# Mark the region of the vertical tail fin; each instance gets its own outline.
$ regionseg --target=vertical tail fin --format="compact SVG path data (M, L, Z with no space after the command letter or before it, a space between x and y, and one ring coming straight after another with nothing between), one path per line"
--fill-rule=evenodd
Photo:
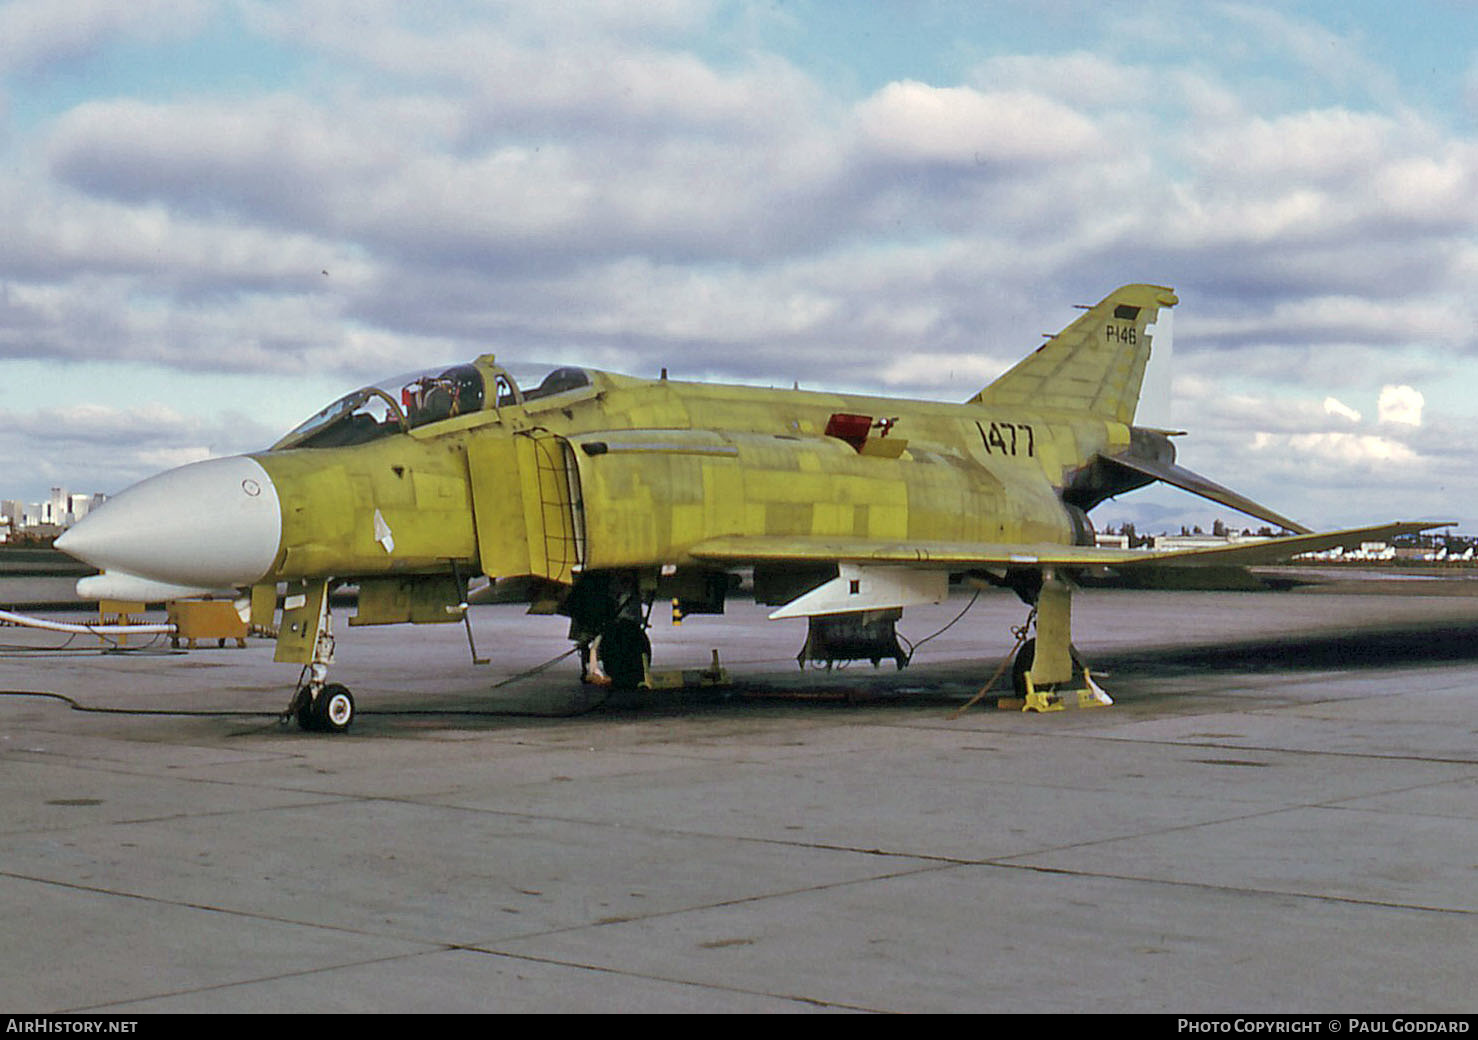
M1127 424L1132 423L1152 349L1168 354L1170 321L1159 321L1179 301L1170 288L1135 283L1116 290L972 398L970 402L1004 406L1086 412Z

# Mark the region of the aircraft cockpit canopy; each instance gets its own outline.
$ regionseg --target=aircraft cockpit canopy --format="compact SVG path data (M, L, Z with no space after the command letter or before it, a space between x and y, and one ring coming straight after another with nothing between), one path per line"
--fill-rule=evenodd
M590 375L585 369L577 367L560 367L549 372L535 388L524 393L524 401L534 400L582 388L591 385Z
M273 445L273 449L338 447L364 443L441 421L489 409L500 409L590 386L590 373L579 367L555 367L531 390L523 391L511 373L492 363L491 354L474 362L391 378L347 394L306 420Z

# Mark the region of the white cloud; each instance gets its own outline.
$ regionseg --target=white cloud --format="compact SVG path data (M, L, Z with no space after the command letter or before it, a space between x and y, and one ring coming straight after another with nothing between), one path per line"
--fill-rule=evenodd
M1445 144L1430 149L1431 154L1406 156L1392 159L1377 170L1371 180L1370 191L1392 218L1417 221L1438 227L1472 226L1478 215L1478 150L1467 144Z
M1099 139L1091 121L1066 106L1045 97L1022 90L983 92L966 87L936 87L915 81L892 82L857 107L857 120L864 140L879 153L903 160L982 166L1067 159L1085 154Z
M1254 118L1215 127L1194 137L1190 146L1202 167L1219 167L1230 177L1262 183L1267 178L1295 178L1301 181L1325 182L1356 175L1389 159L1387 149L1396 124L1388 116L1337 109L1293 113L1272 119Z
M1331 396L1325 398L1323 408L1328 414L1335 415L1354 423L1359 423L1362 417L1359 411Z
M1380 393L1378 404L1379 422L1417 427L1422 424L1422 414L1425 401L1424 396L1412 387L1404 385L1388 385L1383 387Z
M1357 466L1398 462L1409 463L1417 459L1416 453L1405 444L1386 437L1338 432L1321 432L1278 436L1267 433L1254 434L1251 446L1254 451L1284 454L1310 462L1333 463L1345 466Z

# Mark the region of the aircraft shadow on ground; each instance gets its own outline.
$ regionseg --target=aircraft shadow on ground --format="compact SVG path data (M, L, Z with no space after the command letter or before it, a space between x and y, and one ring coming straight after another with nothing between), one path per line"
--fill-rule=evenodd
M1467 624L1441 624L1435 625L1365 628L1336 633L1300 634L1206 645L1114 650L1093 655L1093 665L1121 673L1144 670L1159 672L1246 672L1372 669L1478 661L1478 626Z
M1435 625L1368 627L1333 633L1301 633L1220 643L1085 651L1085 658L1110 692L1129 692L1137 681L1199 675L1374 670L1478 662L1478 625L1451 623ZM923 663L901 672L888 666L875 670L864 664L838 670L759 674L736 673L730 686L707 691L657 691L611 697L604 710L693 707L735 699L817 704L954 703L974 694L995 668L998 658L978 662L955 661ZM1011 695L1009 675L998 676L989 697Z

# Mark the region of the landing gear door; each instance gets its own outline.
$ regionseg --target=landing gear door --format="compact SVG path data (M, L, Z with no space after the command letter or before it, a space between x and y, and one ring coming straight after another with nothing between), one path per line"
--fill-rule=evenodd
M474 437L469 440L468 457L478 546L483 573L495 578L533 575L570 585L584 558L584 524L579 480L570 446L564 438L540 431L507 437Z

